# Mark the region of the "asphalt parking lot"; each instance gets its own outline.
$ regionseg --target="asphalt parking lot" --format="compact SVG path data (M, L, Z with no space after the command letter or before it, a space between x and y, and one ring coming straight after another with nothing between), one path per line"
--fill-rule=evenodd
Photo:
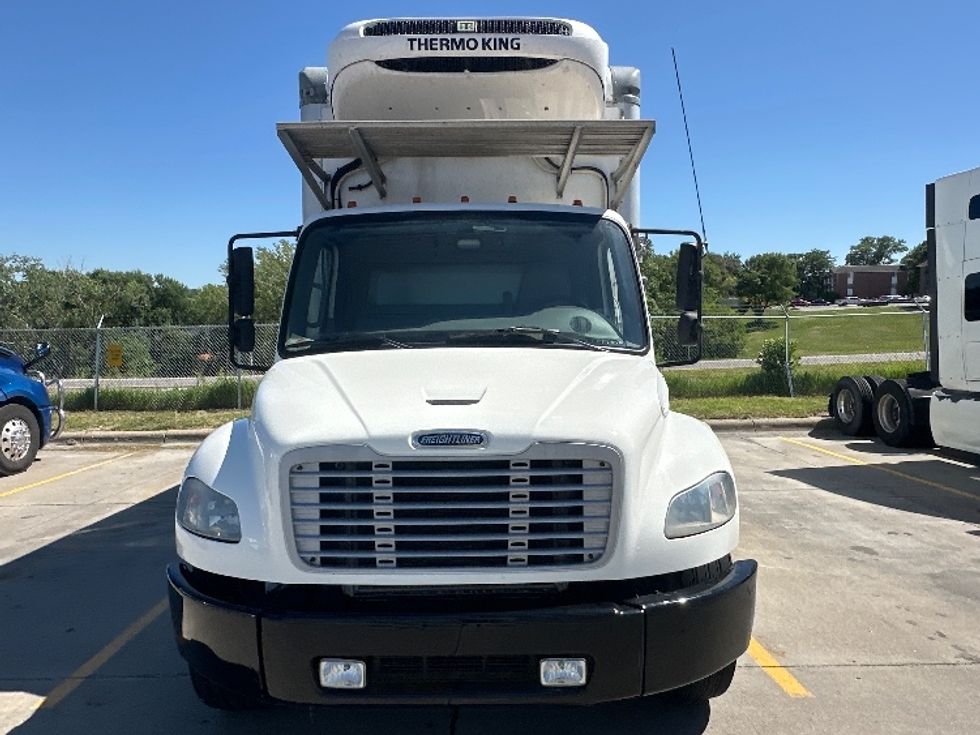
M980 473L975 458L888 449L875 441L796 431L785 433L724 433L721 437L737 469L742 505L742 542L737 554L760 562L758 607L752 648L742 657L730 692L707 705L683 706L661 698L582 709L518 708L317 709L287 708L233 715L212 711L198 703L173 642L165 602L164 566L173 556L172 522L175 485L193 447L61 448L46 450L28 473L0 480L0 733L254 733L263 732L532 733L549 732L656 733L975 733L980 711Z

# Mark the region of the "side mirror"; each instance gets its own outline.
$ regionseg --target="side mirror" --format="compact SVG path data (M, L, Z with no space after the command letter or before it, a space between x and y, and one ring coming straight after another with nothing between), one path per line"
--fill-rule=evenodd
M250 318L236 318L232 327L232 343L235 349L240 352L247 353L252 352L255 347L255 326L254 321Z
M251 247L232 248L230 253L228 279L230 312L240 317L251 317L254 312L254 266L253 251Z
M678 345L686 347L699 346L701 337L701 326L700 319L702 296L702 254L701 247L689 242L681 244L678 254L676 305L681 312L678 322Z
M701 259L701 249L693 243L681 243L678 253L676 305L681 312L699 312L701 307L702 266Z
M36 343L34 357L24 362L24 368L27 369L47 357L51 351L49 344L45 342Z

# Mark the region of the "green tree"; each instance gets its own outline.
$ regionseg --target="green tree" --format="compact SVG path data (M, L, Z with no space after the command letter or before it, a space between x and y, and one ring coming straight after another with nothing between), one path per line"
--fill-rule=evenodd
M876 237L868 236L862 237L859 242L851 247L845 259L846 265L886 265L894 263L897 255L909 249L904 240L885 235Z
M920 293L924 288L926 284L920 284L921 266L927 262L928 256L928 248L927 241L922 241L908 252L900 261L901 265L908 271L908 280L905 289L906 293L912 295Z
M703 259L704 284L703 293L706 310L715 308L725 299L736 296L738 274L742 266L741 257L731 252L719 253L708 252Z
M737 293L754 308L763 310L772 305L784 303L792 298L797 281L797 270L794 260L786 254L774 252L753 255L745 261L737 279Z
M255 264L255 305L256 309L255 320L260 323L265 322L277 322L280 316L285 288L295 249L295 244L282 238L271 247L260 246L256 249Z
M797 292L801 297L811 300L819 298L824 298L828 295L832 271L835 266L835 260L829 250L814 249L807 252L791 256L795 261L797 272Z
M189 300L188 324L220 324L227 323L228 313L228 302L227 285L223 284L207 284L191 292Z

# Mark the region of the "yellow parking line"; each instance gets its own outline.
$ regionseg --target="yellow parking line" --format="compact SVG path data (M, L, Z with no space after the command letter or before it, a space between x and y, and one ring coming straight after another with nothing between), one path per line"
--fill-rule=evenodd
M88 678L106 663L128 643L165 611L168 604L165 597L141 616L93 656L73 672L47 695L41 707L45 709L49 709L54 707L70 694Z
M94 464L61 474L36 482L11 489L0 493L0 498L7 497L15 494L79 474L111 463L130 456L138 452L128 452Z
M973 500L980 500L980 496L972 493L948 486L944 484L914 476L879 464L873 464L861 459L840 453L802 441L785 437L780 437L782 441L809 449L853 464L867 467L908 480L915 482Z
M781 687L786 694L794 698L805 698L814 696L753 637L750 641L748 653L760 668Z

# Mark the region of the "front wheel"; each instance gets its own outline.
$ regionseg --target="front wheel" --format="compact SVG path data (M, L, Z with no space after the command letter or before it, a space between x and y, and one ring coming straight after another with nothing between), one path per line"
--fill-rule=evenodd
M0 475L9 475L24 471L32 464L40 445L40 429L37 419L31 410L21 404L8 404L0 407Z

